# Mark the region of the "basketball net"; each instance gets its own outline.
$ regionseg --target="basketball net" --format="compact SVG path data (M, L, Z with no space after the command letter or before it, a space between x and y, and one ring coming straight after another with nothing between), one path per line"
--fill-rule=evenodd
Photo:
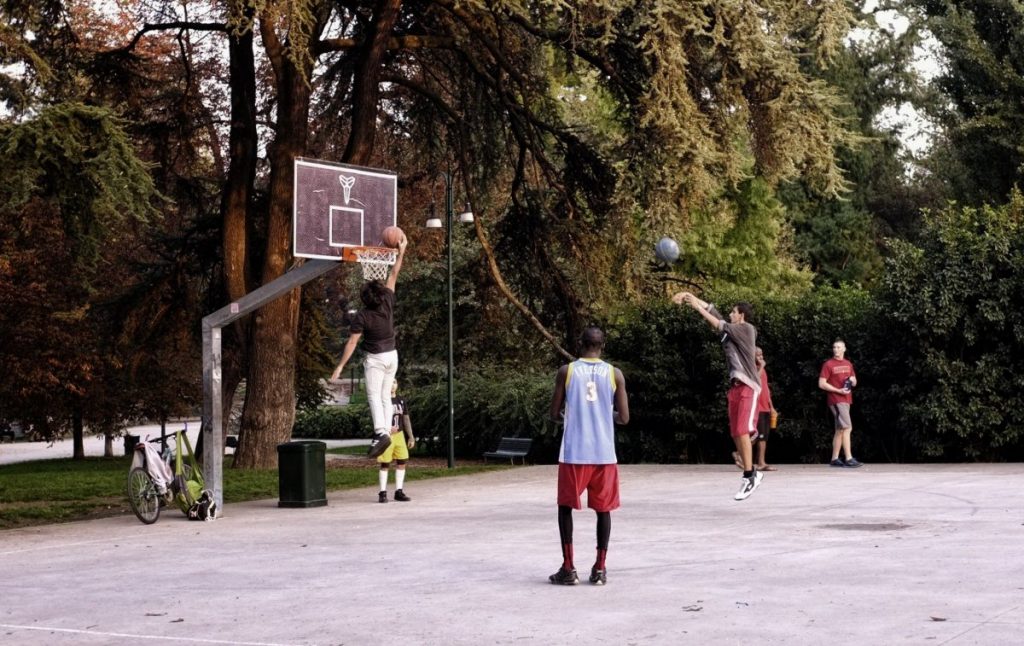
M398 250L384 247L356 247L351 249L351 253L355 256L355 260L361 265L364 279L368 281L375 280L386 280L391 267L396 261L398 254Z

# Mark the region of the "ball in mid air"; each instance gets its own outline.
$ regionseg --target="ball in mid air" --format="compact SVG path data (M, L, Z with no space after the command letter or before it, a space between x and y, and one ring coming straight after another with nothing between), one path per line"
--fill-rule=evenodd
M662 237L655 246L655 255L659 261L670 264L675 262L680 257L680 250L676 241L669 237Z

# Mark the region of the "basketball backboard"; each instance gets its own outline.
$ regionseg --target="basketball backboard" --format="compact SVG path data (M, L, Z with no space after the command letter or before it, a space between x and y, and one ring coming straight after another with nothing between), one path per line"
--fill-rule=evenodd
M293 252L296 257L342 260L344 246L376 246L381 244L383 229L397 224L397 175L389 171L341 164L314 159L296 158L294 163Z

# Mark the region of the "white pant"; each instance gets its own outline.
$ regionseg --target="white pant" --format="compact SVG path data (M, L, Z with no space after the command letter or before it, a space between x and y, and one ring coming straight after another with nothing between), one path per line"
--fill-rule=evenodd
M373 422L374 432L378 434L390 434L394 412L392 403L391 392L398 366L398 354L396 349L388 352L376 354L365 354L364 369L367 398Z

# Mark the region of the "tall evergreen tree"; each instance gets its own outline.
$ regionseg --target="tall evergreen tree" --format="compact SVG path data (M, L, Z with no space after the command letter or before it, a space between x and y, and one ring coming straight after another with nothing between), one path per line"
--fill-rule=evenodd
M942 70L935 82L946 101L934 107L934 118L943 126L935 153L928 162L928 168L950 187L949 195L960 202L974 205L1005 202L1013 186L1024 184L1024 5L1013 0L913 0L906 4L920 11L924 25L941 44Z

